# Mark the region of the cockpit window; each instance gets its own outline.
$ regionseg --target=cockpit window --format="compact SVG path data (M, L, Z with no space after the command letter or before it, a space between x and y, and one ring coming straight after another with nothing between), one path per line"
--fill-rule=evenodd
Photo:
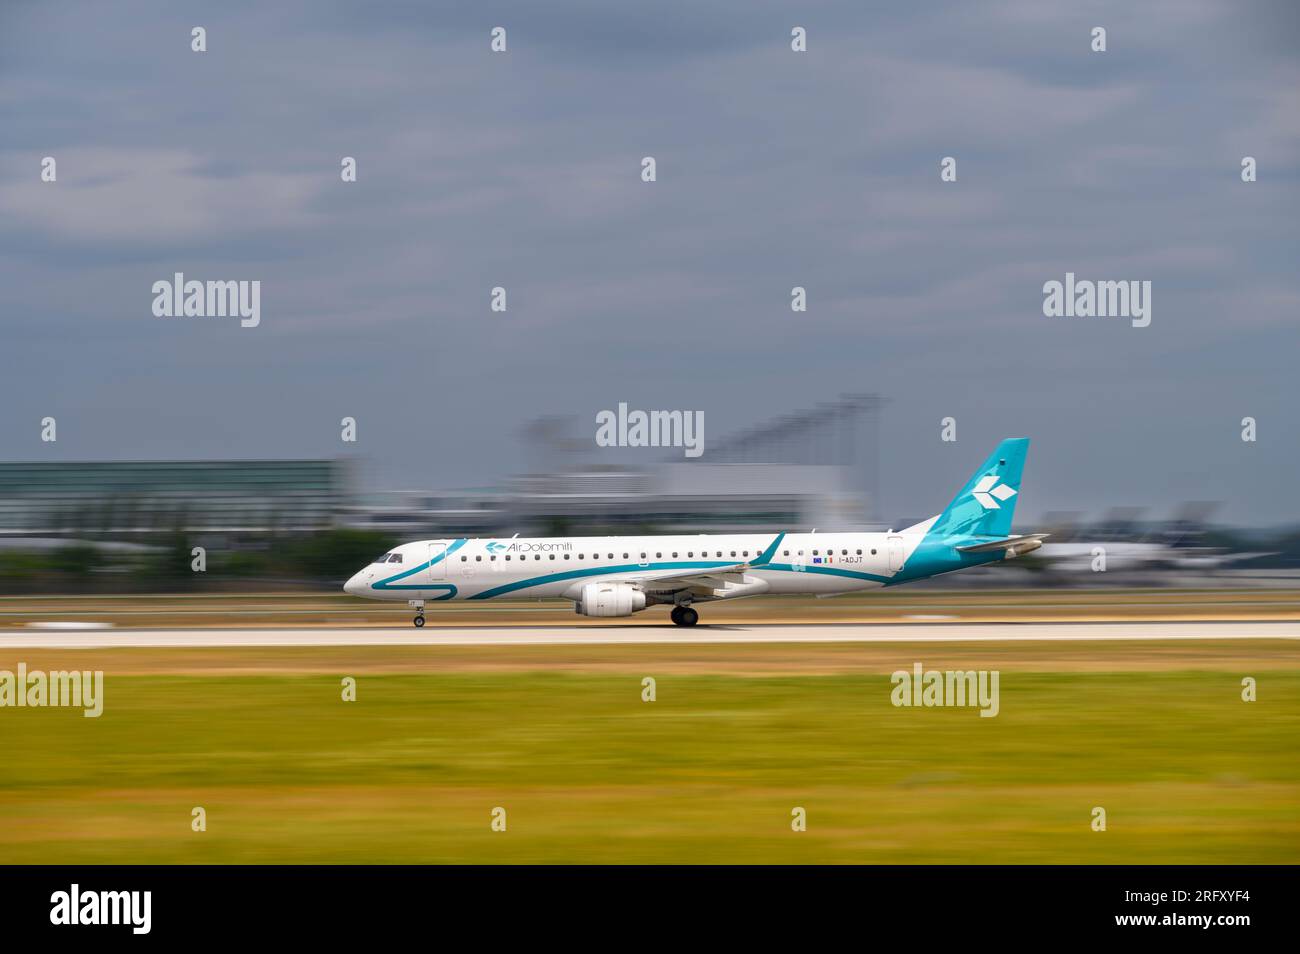
M394 552L390 557L388 562L393 563L403 563L402 553Z
M391 552L384 554L372 561L376 564L388 562L389 558L392 556Z

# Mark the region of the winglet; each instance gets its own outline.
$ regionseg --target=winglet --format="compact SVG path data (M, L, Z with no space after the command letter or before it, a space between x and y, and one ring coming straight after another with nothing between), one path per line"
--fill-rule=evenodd
M748 565L753 566L762 566L770 563L775 556L778 548L786 533L783 532L778 534L771 544L752 562Z

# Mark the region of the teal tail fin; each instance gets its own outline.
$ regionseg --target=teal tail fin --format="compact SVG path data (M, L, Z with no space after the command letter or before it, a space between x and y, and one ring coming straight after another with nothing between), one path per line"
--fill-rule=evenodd
M1020 489L1025 460L1030 440L1025 438L1003 440L988 459L981 465L937 519L929 532L939 536L982 536L1005 537L1010 533L1014 511Z

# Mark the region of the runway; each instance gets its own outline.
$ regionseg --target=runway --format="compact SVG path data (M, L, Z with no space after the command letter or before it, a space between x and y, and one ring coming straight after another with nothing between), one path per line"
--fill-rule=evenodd
M1300 640L1300 621L1198 622L1002 623L824 624L784 625L702 625L688 630L672 626L562 626L371 629L247 629L44 631L11 630L0 633L0 648L42 649L386 646L471 647L518 646L704 645L776 643L951 643L1214 640L1270 639Z

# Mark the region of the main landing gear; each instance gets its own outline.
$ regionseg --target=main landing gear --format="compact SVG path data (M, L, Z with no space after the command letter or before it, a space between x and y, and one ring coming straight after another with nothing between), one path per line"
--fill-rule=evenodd
M678 605L673 608L670 614L671 621L678 626L689 627L696 625L699 618L698 612L689 606L683 605Z
M410 600L407 604L416 609L416 614L412 622L416 628L421 628L425 625L424 610L424 600Z

